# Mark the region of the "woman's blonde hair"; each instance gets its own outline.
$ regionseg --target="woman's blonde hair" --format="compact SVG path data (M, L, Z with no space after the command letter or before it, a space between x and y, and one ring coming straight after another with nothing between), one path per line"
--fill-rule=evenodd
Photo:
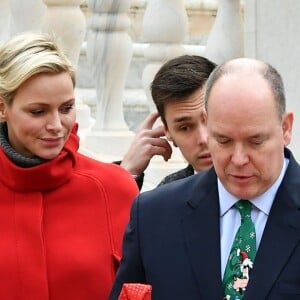
M75 87L75 72L74 68L69 60L60 48L55 37L44 33L23 33L12 38L0 46L0 95L9 106L12 103L15 93L22 83L34 75L41 73L56 73L67 72L70 76L73 82L73 86Z

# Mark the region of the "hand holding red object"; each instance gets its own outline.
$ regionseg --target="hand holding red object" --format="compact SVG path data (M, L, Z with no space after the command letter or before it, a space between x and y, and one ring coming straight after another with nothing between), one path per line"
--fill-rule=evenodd
M134 283L124 283L119 297L118 300L151 300L151 293L152 289L151 285Z

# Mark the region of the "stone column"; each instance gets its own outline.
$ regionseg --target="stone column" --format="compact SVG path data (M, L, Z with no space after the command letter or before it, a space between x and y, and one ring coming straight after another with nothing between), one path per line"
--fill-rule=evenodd
M151 96L149 88L154 76L162 64L166 61L172 58L183 54L184 52L183 44L187 36L188 28L188 18L186 13L184 0L148 0L148 4L145 11L143 22L143 34L145 42L150 44L145 50L144 53L145 59L149 61L144 70L142 81L145 92L149 101L150 110L153 111L155 108Z
M206 47L205 56L213 61L218 64L230 59L244 56L243 24L242 20L240 0L219 0L218 10L215 22L211 31L209 35Z
M125 81L132 55L132 42L127 32L130 22L127 12L130 6L130 0L88 0L88 5L92 12L90 20L87 44L87 57L91 66L91 70L94 76L97 95L96 122L94 130L127 130L127 126L124 120L123 111L123 93Z
M101 158L110 157L108 160L122 156L128 147L133 135L129 130L124 118L123 105L125 82L130 63L132 56L132 42L127 30L130 25L130 20L127 14L131 0L88 0L88 6L92 13L89 20L89 29L87 39L87 58L95 81L96 93L96 122L91 131L86 138L86 147L101 154Z
M15 35L15 34L27 31L40 31L42 22L44 15L46 7L42 0L11 0L9 1L11 13L10 31L10 35Z
M86 22L85 17L80 8L81 0L42 0L48 6L43 20L42 27L42 31L47 32L53 33L57 36L65 51L69 58L76 67L78 62L81 47L85 36L86 26Z

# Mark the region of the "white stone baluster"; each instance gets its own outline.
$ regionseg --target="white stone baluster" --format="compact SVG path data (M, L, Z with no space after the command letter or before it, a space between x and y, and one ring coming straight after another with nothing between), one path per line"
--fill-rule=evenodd
M81 47L85 36L86 28L86 20L84 15L80 8L80 4L82 3L82 0L43 0L47 7L44 17L42 25L42 31L47 32L54 33L59 39L65 51L69 58L76 67L78 62Z
M127 149L131 140L133 133L129 130L124 118L123 106L125 82L130 63L132 56L132 41L127 31L130 25L130 20L127 14L131 0L88 0L87 3L92 14L89 20L89 29L87 37L87 58L95 81L96 93L96 122L91 131L86 138L86 147L101 154L103 160L107 154L109 160L122 156Z
M216 19L207 41L205 56L218 64L230 59L244 56L243 24L241 12L241 7L240 0L219 0L218 9Z
M40 31L42 22L44 15L46 7L42 0L10 0L11 19L10 26L10 35L12 35L23 32L28 31Z
M93 14L90 19L89 29L87 43L87 56L94 76L97 95L96 117L95 130L128 130L127 126L124 120L123 109L123 95L126 77L132 55L132 41L127 32L130 22L127 12L130 6L130 0L88 0L88 5Z
M148 0L148 4L145 11L143 22L143 34L145 42L149 43L149 47L146 48L144 52L145 59L149 62L144 69L142 81L145 92L149 101L150 111L155 109L151 96L149 88L154 76L162 64L166 61L172 58L183 54L185 50L182 44L186 40L188 29L188 18L186 13L184 0Z

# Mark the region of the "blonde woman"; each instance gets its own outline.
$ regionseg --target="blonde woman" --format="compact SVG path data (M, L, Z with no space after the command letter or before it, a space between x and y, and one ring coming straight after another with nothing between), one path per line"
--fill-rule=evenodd
M79 139L76 134L74 89L75 83L75 72L69 61L51 37L41 34L26 33L15 37L0 46L0 138L0 287L2 299L19 300L44 299L59 300L106 299L110 290L121 253L121 241L128 218L132 200L138 192L136 184L129 173L117 165L103 163L93 160L78 153Z

